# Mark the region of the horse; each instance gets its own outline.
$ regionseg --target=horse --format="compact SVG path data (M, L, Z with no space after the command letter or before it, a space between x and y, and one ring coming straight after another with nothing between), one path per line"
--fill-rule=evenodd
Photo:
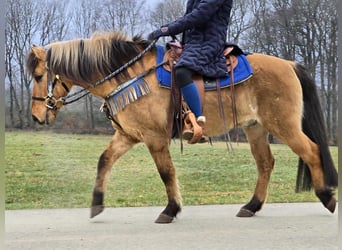
M140 98L135 99L110 115L115 132L110 142L99 158L97 166L97 173L92 194L90 217L95 217L104 210L104 198L108 177L115 162L137 143L145 143L152 157L165 187L168 201L165 208L156 219L155 223L171 223L182 209L182 201L175 169L169 149L174 123L175 106L170 90L159 85L155 72L156 66L156 40L153 44L139 35L129 37L122 32L112 32L95 32L91 37L56 42L43 46L32 45L27 55L27 71L31 74L33 83L31 112L33 119L40 124L52 124L72 87L78 86L105 100L126 83L138 77L144 84L145 91ZM237 125L243 130L250 145L251 152L255 160L258 172L256 184L252 197L237 213L237 217L251 217L262 208L267 198L268 188L275 161L271 151L268 136L272 134L299 156L298 172L296 188L300 191L309 189L313 187L316 195L323 205L333 214L336 206L334 190L337 186L337 173L329 151L325 126L315 83L303 66L297 62L259 53L249 53L247 58L253 70L253 76L234 87ZM225 88L220 90L224 109L225 121L220 116L217 92L213 91L205 91L203 111L207 118L206 131L209 136L221 135L234 127L231 88Z

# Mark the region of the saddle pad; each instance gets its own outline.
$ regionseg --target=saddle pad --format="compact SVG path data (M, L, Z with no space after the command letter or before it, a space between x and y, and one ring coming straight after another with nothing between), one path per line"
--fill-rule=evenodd
M234 85L241 83L246 80L250 78L253 74L253 70L250 65L245 54L241 54L236 56L238 60L238 64L234 70ZM160 85L163 87L171 88L171 73L162 67L158 67L156 71L156 75ZM216 90L216 83L215 79L208 79L204 78L205 86L205 90ZM163 46L157 45L157 64L162 62L164 55L165 51ZM220 83L220 87L223 88L230 86L230 75L225 77L219 78Z

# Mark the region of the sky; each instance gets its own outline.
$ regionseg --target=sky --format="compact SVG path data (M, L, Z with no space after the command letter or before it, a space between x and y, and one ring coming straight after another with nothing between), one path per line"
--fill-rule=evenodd
M146 0L146 3L150 5L151 6L155 6L160 2L163 0Z

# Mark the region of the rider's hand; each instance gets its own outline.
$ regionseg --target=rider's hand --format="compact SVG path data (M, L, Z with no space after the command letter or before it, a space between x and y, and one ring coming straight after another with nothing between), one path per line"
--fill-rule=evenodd
M156 40L160 38L162 36L167 36L169 35L168 28L167 26L164 26L152 32L148 35L148 40Z

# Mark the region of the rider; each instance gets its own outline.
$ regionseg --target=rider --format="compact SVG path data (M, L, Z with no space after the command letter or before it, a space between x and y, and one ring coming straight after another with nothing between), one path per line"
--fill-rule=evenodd
M202 112L202 105L200 92L193 81L192 77L198 75L216 78L228 75L227 69L226 60L223 54L224 46L226 40L231 8L232 8L232 0L188 0L187 3L185 15L172 22L162 26L149 35L149 39L154 40L162 36L172 36L183 32L182 40L183 50L179 60L175 67L175 80L176 84L180 89L185 100L196 117L198 125L202 127L202 138L197 138L194 142L203 142L208 140L205 134L204 127L206 120Z

